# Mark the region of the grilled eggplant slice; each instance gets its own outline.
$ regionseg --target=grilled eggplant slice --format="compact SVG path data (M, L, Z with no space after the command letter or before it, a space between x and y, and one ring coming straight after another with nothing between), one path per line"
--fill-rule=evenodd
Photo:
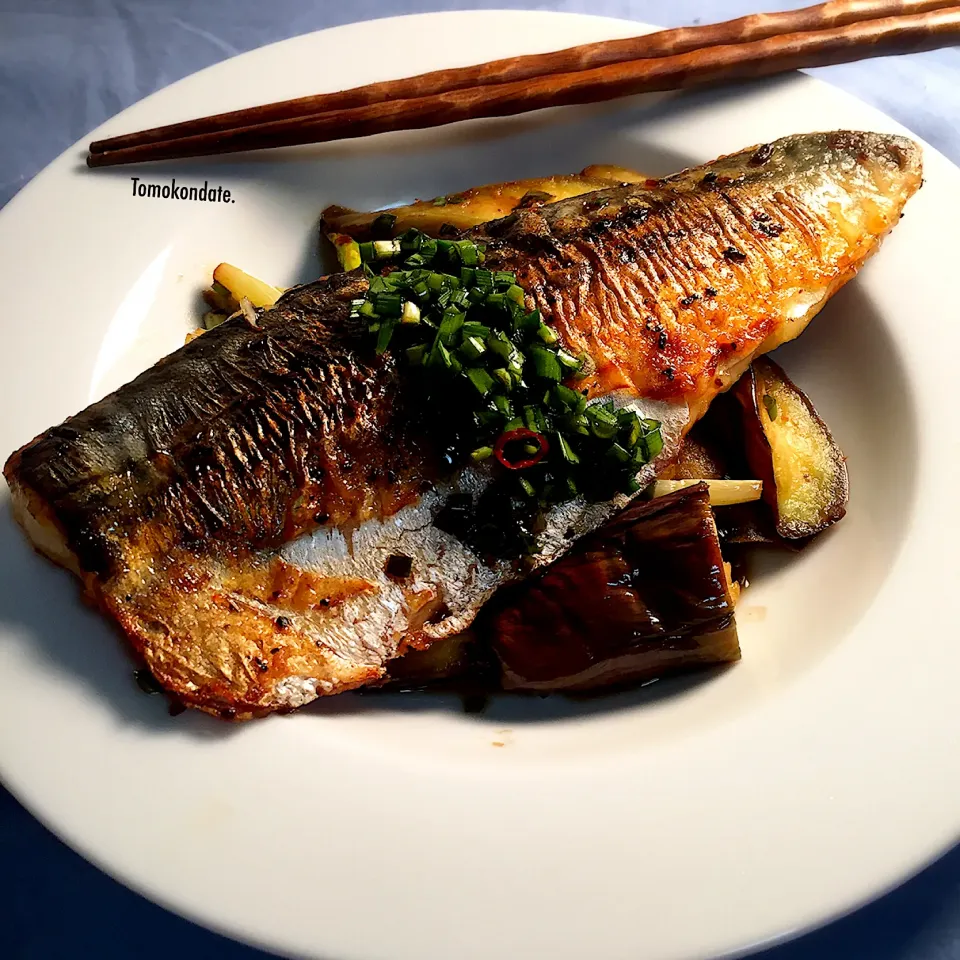
M664 467L658 474L658 481L675 481L695 479L710 480L727 478L730 474L730 443L715 433L706 422L706 418L696 424L685 438L676 458ZM722 398L718 397L714 404L719 404ZM706 417L711 417L713 407Z
M391 662L387 674L387 687L415 687L426 686L476 673L480 659L477 652L481 645L476 630L469 629L461 633L441 640L423 649L413 649Z
M651 501L635 504L579 544L537 579L518 588L493 620L492 645L501 663L503 688L544 692L593 690L704 666L737 661L740 655L734 616L734 600L725 569L706 487L703 483Z
M755 361L732 391L741 409L745 452L752 475L763 481L763 497L772 510L777 533L787 540L807 539L844 517L848 498L848 477L845 458L826 425L807 396L795 385L778 365L766 357Z
M733 480L758 479L748 464L744 448L743 429L737 401L727 393L716 398L707 413L691 430L674 460L658 474L658 481L671 482L695 479L708 480ZM721 542L724 546L741 545L775 545L793 547L793 541L786 541L777 534L770 509L764 501L754 501L726 506L716 504L715 517Z

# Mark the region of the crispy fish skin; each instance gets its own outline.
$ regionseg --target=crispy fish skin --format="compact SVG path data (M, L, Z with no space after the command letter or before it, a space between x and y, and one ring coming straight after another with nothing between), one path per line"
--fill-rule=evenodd
M731 386L753 358L799 335L816 313L878 247L879 240L899 219L905 203L922 182L919 146L901 137L843 131L786 137L669 177L645 190L634 186L602 190L585 197L509 217L486 228L504 247L497 267L513 269L572 351L589 353L598 368L588 384L595 395L621 388L649 398L687 402L697 420L717 391Z
M350 299L362 294L366 281L354 271L294 289L253 321L241 315L188 344L109 397L40 436L12 456L4 467L17 516L38 548L82 577L88 594L116 621L161 684L184 703L220 716L246 718L289 708L378 679L388 659L464 628L498 586L518 576L515 563L486 564L431 522L451 491L479 492L490 479L478 470L451 474L431 441L409 385L390 356L377 357L348 320ZM589 389L663 422L665 460L673 454L684 432L756 356L793 337L875 249L921 181L920 149L908 139L842 132L792 137L748 150L661 181L611 189L512 215L474 232L488 241L488 266L513 270L569 350L591 358ZM628 502L624 497L603 505L574 501L551 510L534 561L545 565ZM413 558L411 574L401 581L386 572L394 553Z
M82 576L88 593L116 620L159 681L187 704L251 716L291 670L307 672L322 689L361 683L378 674L363 657L344 658L296 628L314 612L322 619L351 597L371 592L367 580L295 572L276 555L279 546L320 525L349 529L392 514L421 497L422 487L439 473L439 461L424 435L409 430L413 417L395 361L366 350L348 323L349 301L366 289L362 276L340 275L296 290L252 325L241 315L166 358L125 387L44 434L12 456L4 468L18 517L45 553Z

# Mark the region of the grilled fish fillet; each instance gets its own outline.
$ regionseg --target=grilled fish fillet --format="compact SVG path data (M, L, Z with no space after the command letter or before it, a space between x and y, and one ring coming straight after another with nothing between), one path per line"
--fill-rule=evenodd
M452 470L420 418L409 382L389 354L377 357L349 321L349 301L366 290L363 276L354 271L295 288L254 318L239 316L185 346L113 394L40 436L10 457L5 469L16 515L37 548L81 577L87 594L116 622L158 681L185 704L225 717L243 719L293 707L380 679L387 660L464 629L497 587L522 575L514 558L486 562L432 522L451 492L478 494L490 480L481 469ZM660 181L616 187L511 215L471 233L487 242L487 267L512 270L569 350L592 358L589 391L661 421L665 450L644 472L649 480L716 394L732 384L753 358L794 337L876 249L921 181L921 149L908 139L867 133L836 132L796 136L756 147ZM576 500L551 509L528 568L548 563L627 503L623 498L597 505ZM414 561L404 580L388 575L389 557L400 554Z

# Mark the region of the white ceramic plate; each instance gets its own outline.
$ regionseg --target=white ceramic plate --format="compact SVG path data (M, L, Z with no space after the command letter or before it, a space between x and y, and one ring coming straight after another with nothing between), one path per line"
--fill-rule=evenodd
M953 842L960 826L957 589L956 267L951 228L960 212L960 173L928 148L927 183L879 256L779 358L811 394L848 455L853 499L845 521L796 560L758 572L740 611L743 663L705 681L663 684L587 706L502 699L479 718L442 699L332 699L292 716L235 727L197 715L169 718L158 700L138 693L121 646L104 621L81 606L72 579L32 555L4 509L0 523L0 770L7 785L70 845L145 895L214 928L287 954L343 960L696 958L740 951L826 920L893 885ZM845 126L903 132L891 120L824 85L794 75L742 90L655 98L258 156L89 173L78 144L19 194L0 217L4 349L0 358L0 452L5 454L177 347L197 316L198 294L218 260L228 260L282 286L317 275L315 228L320 209L331 201L369 208L494 180L576 170L591 162L616 161L660 174L787 133ZM480 12L424 16L352 25L269 46L203 71L138 104L95 132L98 136L409 72L630 34L637 24L559 14ZM133 197L131 178L230 188L230 204Z

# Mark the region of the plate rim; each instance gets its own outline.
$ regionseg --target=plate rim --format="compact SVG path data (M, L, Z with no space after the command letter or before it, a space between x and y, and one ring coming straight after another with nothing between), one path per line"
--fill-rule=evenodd
M395 22L417 20L432 22L438 19L460 20L505 17L600 21L610 24L630 25L637 31L659 28L625 19L561 11L494 10L458 10L409 14L355 22L319 30L277 41L210 65L146 96L109 119L71 145L34 176L0 211L0 226L16 214L9 214L28 202L52 178L66 172L60 170L86 142L145 106L151 99L169 96L174 88L188 84L201 75L216 72L227 62L262 55L266 51L296 42L307 42L339 32L378 29ZM112 878L163 907L232 939L254 944L266 950L276 952L282 950L276 943L236 931L214 919L201 909L186 910L182 904L149 887L147 883L112 865L84 842L62 829L41 805L31 801L4 769L2 782L30 813L75 851ZM738 957L787 941L851 913L887 893L941 857L950 848L941 848L925 855L891 881L867 894L839 907L836 911L773 937L725 952L721 956ZM804 82L828 89L831 97L844 99L857 108L882 115L880 111L851 94L815 77L804 74ZM930 144L910 133L923 146L926 157L936 156L960 175L952 161ZM884 115L888 121L902 128L902 124ZM6 766L0 754L0 770Z

